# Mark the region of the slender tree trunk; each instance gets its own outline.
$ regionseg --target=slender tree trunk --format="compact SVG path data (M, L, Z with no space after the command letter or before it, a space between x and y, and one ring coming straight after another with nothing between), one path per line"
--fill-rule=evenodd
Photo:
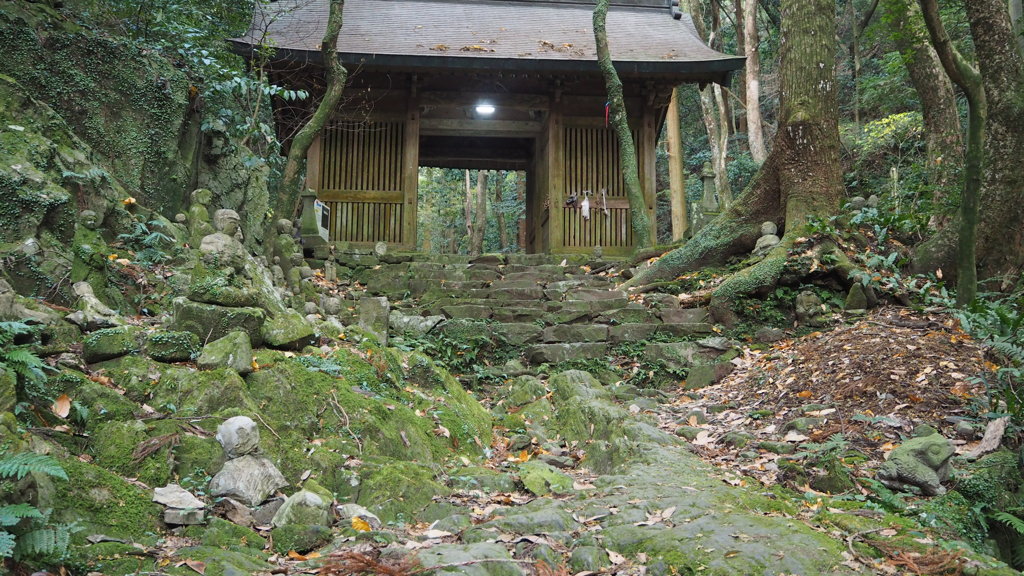
M984 169L980 191L976 246L978 278L999 280L989 289L1010 290L1018 283L1024 264L1024 211L1024 172L1021 168L1021 160L1024 156L1024 59L1013 31L1008 6L1001 0L973 0L966 4L969 23L987 106L987 118L984 147ZM958 240L954 226L948 226L919 247L915 254L915 271L927 271L942 268L948 271L956 259Z
M727 171L728 139L728 118L725 114L724 102L721 96L721 86L715 85L706 87L700 91L700 97L702 117L708 136L709 144L712 160L712 167L715 173L715 187L720 201L723 206L731 203L732 194ZM699 0L688 0L688 9L691 14L698 34L710 44L714 45L713 39L706 33L703 23L702 9ZM717 13L716 4L712 3L713 26L717 26Z
M326 70L326 90L314 113L292 139L283 172L280 189L274 209L278 217L295 217L299 208L299 198L302 190L304 177L300 172L313 141L333 114L342 95L347 78L347 71L339 59L337 52L338 37L343 25L344 0L330 0L327 27L321 43L321 53Z
M928 181L932 188L933 203L938 207L945 203L958 183L958 175L963 162L963 140L957 104L953 86L928 38L928 32L924 28L919 5L915 2L904 0L888 0L883 7L887 14L891 27L892 37L900 51L905 55L904 61L911 81L920 100L925 132ZM930 229L937 230L944 227L950 222L951 213L937 209L929 222Z
M497 171L495 181L495 188L493 208L495 213L496 221L499 233L500 252L506 252L509 245L509 232L507 227L505 214L502 206L503 200L503 196L504 172Z
M767 151L764 139L763 123L760 106L760 81L759 38L756 19L758 4L757 0L746 0L747 5L743 15L743 33L746 61L744 77L745 81L746 129L750 154L756 163L763 163L767 156ZM741 4L744 0L736 0L737 4Z
M487 195L488 171L482 169L478 171L476 194L475 219L472 229L470 254L475 255L483 254L484 237L487 224Z
M707 265L720 265L733 256L749 253L758 237L760 223L769 219L783 226L782 242L757 263L729 277L714 291L714 300L728 301L741 294L762 293L776 285L789 265L788 254L796 239L807 232L806 225L810 218L825 218L837 213L843 191L839 158L838 114L835 74L835 32L834 3L827 0L782 0L781 81L779 127L770 153L744 193L734 204L702 229L684 246L669 253L627 282L626 286L637 286L670 279Z
M745 14L751 11L751 5L756 16L757 2L748 0L734 0L737 53L747 55L747 67L750 63L747 53L748 40L743 29L746 21ZM741 105L738 113L733 109L735 118L733 124L735 133L748 133L748 91L749 85L745 74L744 77L734 82L735 94ZM747 140L739 145L749 151L750 141L749 135Z
M526 183L527 173L524 171L517 171L516 176L516 182L517 198L520 205L525 205L526 199ZM518 221L518 232L517 236L518 240L518 249L525 252L527 241L527 233L525 216L521 216Z
M979 200L984 160L984 139L987 110L986 95L980 74L953 46L942 24L936 0L920 0L927 28L940 60L949 77L964 91L968 101L969 118L964 189L962 193L957 260L957 305L965 306L974 300L977 290L976 241Z
M683 240L689 226L685 181L685 161L683 148L679 110L679 87L673 89L667 116L666 133L669 173L671 209L672 241L679 242Z
M631 216L631 224L636 250L648 248L652 245L650 221L647 212L647 203L640 183L635 144L630 130L621 81L614 67L607 38L606 23L609 0L597 0L593 14L593 26L599 66L604 78L610 104L610 120L618 140L620 152L620 166L625 184Z
M853 90L852 96L854 123L859 132L860 126L859 91L858 87L860 62L859 59L859 35L857 25L856 9L852 0L847 1L847 13L851 36L849 46L849 57L850 63L851 83Z
M465 198L464 209L466 233L467 240L472 240L474 228L473 221L473 190L471 186L470 175L468 168L465 172ZM471 252L472 250L472 243L466 248Z
M1024 53L1024 2L1021 0L1009 0L1009 14L1011 22L1013 35L1017 38L1019 51Z

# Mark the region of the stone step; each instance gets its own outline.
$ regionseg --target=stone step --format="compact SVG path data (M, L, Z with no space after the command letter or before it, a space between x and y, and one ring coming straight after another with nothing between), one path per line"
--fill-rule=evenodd
M604 342L608 340L609 330L609 326L600 324L560 324L547 327L543 330L542 338L545 343L571 343L594 342Z
M608 350L607 344L602 342L590 342L586 343L564 343L540 344L529 347L525 354L526 360L531 364L555 363L575 360L599 358L605 356Z

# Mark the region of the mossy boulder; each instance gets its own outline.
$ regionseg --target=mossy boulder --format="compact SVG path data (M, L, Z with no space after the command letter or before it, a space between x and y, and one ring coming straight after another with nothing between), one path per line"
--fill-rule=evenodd
M242 331L234 331L204 346L197 360L197 367L202 370L210 370L224 367L232 369L240 374L247 374L252 371L253 353L248 334Z
M262 554L249 549L241 550L225 549L218 547L203 545L177 549L174 556L179 560L159 570L171 576L195 576L196 571L180 560L191 560L201 562L205 565L203 575L208 576L237 576L270 572L272 566L262 559Z
M367 464L360 474L361 480L356 501L380 517L383 521L398 521L411 522L421 510L427 507L435 496L448 494L449 490L434 479L434 473L430 468L410 462L400 462L394 461L377 465Z
M146 354L155 360L168 363L189 361L199 353L201 347L199 337L191 332L179 331L157 330L147 335L144 349Z
M68 481L59 480L51 502L47 502L42 506L53 510L53 520L60 522L78 522L84 529L73 536L76 542L82 542L87 535L97 533L133 541L143 541L147 535L156 533L159 529L157 519L160 513L159 506L151 501L152 493L97 465L82 462L74 458L61 459L61 464L68 476Z
M168 454L170 447L177 440L177 431L169 432L165 435L151 432L145 423L139 420L107 422L98 427L93 435L92 446L96 464L127 477L134 477L151 486L163 486L171 481L171 468ZM147 442L152 442L159 447L154 453L144 458L135 458L136 451ZM169 422L170 426L176 428L176 424Z
M253 307L228 307L192 301L182 297L173 300L173 319L169 326L175 330L194 332L203 341L217 340L236 330L247 332L252 346L260 346L263 342L262 328L267 316L262 309Z
M520 480L529 492L541 496L553 493L562 494L573 492L573 479L550 465L539 461L528 461L519 465L519 472Z
M273 529L271 535L274 551L280 554L285 554L293 550L299 553L307 553L315 549L326 545L331 541L332 535L330 528L320 525L287 524Z
M302 489L288 497L272 519L272 525L276 527L293 524L306 525L317 525L328 526L330 522L330 508L332 500L314 491Z
M85 337L83 341L83 356L85 361L90 364L131 354L140 351L140 343L145 335L142 327L132 326L122 326L98 330Z
M268 347L286 350L300 350L315 343L317 339L316 328L295 312L271 317L264 324L262 328L263 341Z
M232 550L252 554L263 549L266 544L266 539L250 528L238 525L221 518L212 517L205 526L195 525L186 527L182 530L184 536L200 540L203 546Z
M17 393L17 374L12 370L8 368L0 367L0 413L13 411L14 407L17 402L16 391Z

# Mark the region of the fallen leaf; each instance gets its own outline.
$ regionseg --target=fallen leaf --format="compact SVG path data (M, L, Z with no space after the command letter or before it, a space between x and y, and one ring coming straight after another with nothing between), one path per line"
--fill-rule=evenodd
M289 558L300 561L304 561L307 560L307 556L299 553L294 549L288 551L287 555Z
M608 554L609 558L613 565L618 565L624 563L626 559L624 556L610 549L605 549Z
M804 390L799 392L798 391L797 396L800 398L808 398L812 397L813 393L808 390Z
M352 528L358 531L365 532L371 531L371 527L369 523L358 516L353 516L351 520L351 524Z
M60 418L65 418L70 414L71 400L67 394L61 394L54 402L51 407L51 411Z
M206 566L204 562L196 560L188 559L184 563L191 569L200 574L205 574Z

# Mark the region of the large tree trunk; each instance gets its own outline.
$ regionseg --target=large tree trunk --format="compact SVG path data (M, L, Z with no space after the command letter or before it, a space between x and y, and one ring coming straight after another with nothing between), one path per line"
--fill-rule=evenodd
M744 32L745 20L745 13L752 9L756 15L757 0L734 0L735 20L736 53L747 55L747 38ZM735 95L740 104L741 113L736 113L734 108L734 120L733 125L735 133L747 133L748 129L746 112L748 99L747 92L748 85L746 76L734 83ZM749 151L750 141L748 136L745 149ZM748 68L750 64L748 56L747 64Z
M597 0L593 14L593 26L599 66L603 75L610 105L610 120L618 140L620 152L620 168L623 175L631 216L631 226L636 251L652 246L651 228L644 193L640 183L635 144L629 127L627 112L625 106L622 83L614 67L607 38L606 23L609 0Z
M904 60L909 76L921 103L926 142L926 162L928 181L932 188L932 202L938 209L951 196L958 181L958 174L963 162L963 141L956 99L952 84L944 69L934 48L927 38L927 31L921 28L923 23L918 3L905 0L889 0L884 7L892 27L892 37L901 53L907 56ZM934 231L944 227L951 221L951 213L937 209L928 224Z
M482 169L478 171L476 194L475 218L472 229L470 254L477 255L483 253L484 238L487 222L487 194L488 172Z
M684 273L709 265L721 265L731 256L749 253L758 238L760 223L769 220L781 224L785 231L781 243L756 264L731 276L715 290L714 297L726 301L740 294L758 293L775 285L786 269L788 250L798 236L806 232L807 219L827 217L836 213L843 193L839 160L838 112L836 95L834 45L835 31L834 4L826 0L783 0L780 113L779 128L767 159L742 196L728 209L703 228L684 246L668 254L627 282L627 286L637 286L672 279Z
M471 240L473 236L474 225L473 224L473 190L471 186L470 175L468 168L465 172L464 218L465 220L466 236L467 240ZM470 241L467 250L472 251L472 244Z
M516 183L517 199L520 205L525 206L526 198L527 173L524 171L517 171L516 176ZM525 251L527 247L527 235L526 220L525 215L519 218L517 228L518 250Z
M304 176L299 173L304 163L310 146L332 115L342 95L347 78L347 71L340 61L337 52L338 37L343 25L344 0L330 0L327 27L321 43L321 53L326 70L326 90L313 115L292 139L283 172L279 194L274 206L275 213L280 217L293 218L299 209L299 199L302 189Z
M746 0L747 5L743 15L743 33L746 61L744 78L745 82L746 129L750 154L756 163L763 163L767 156L767 151L764 139L763 123L760 106L760 81L759 40L757 28L757 14L758 4L757 0ZM739 6L744 0L735 0Z
M1017 284L1024 264L1024 213L1024 172L1020 166L1024 153L1024 60L1013 32L1007 6L1002 0L973 0L966 5L971 32L987 103L987 122L984 147L985 162L980 194L976 246L978 278L996 279L1000 282L987 288L996 290L1008 290ZM915 271L952 270L957 257L957 226L948 226L917 249L914 267Z

